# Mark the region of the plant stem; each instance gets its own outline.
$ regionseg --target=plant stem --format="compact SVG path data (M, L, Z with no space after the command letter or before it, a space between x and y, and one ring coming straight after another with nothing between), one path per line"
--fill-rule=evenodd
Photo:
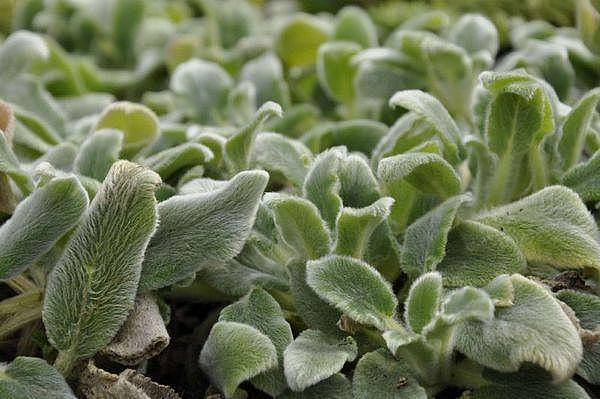
M68 378L70 375L74 366L76 359L70 352L59 351L58 355L53 365L65 378Z

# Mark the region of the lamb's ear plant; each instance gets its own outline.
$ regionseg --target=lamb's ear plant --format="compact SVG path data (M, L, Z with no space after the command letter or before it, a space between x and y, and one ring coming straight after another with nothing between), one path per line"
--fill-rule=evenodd
M12 399L105 398L160 399L202 398L359 399L510 398L590 399L600 383L600 120L597 109L600 98L600 8L597 1L521 2L360 2L364 7L322 1L264 2L243 0L59 2L24 0L0 5L0 397Z

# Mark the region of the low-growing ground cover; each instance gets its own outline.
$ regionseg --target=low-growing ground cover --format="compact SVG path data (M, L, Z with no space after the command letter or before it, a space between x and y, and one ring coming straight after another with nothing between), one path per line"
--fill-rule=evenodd
M600 380L600 236L598 225L600 198L600 3L590 0L535 2L363 2L349 7L346 2L210 0L19 0L0 4L0 213L0 399L92 398L300 398L349 399L375 398L580 399L596 397Z

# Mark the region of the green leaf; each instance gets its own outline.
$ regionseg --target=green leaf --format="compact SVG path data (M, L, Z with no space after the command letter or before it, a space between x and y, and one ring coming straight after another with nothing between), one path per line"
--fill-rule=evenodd
M351 119L333 123L327 123L319 125L314 129L307 133L302 139L311 149L315 153L319 153L329 148L337 146L345 146L349 152L361 152L369 157L381 139L387 133L388 128L385 124L375 121L367 119Z
M395 93L389 101L390 107L402 107L411 111L424 118L438 132L439 137L443 144L448 158L451 163L456 163L460 158L461 144L461 139L462 135L458 127L444 106L436 98L429 94L419 90L406 90Z
M290 103L290 96L289 89L284 79L283 68L280 60L275 54L268 52L246 63L240 72L240 80L252 83L256 90L255 96L257 104L263 104L268 101L273 101L281 104L284 109L287 109Z
M355 399L368 399L372 398L385 399L425 399L428 397L425 390L414 377L410 366L406 364L401 360L397 360L384 350L380 349L376 351L367 353L359 360L356 366L353 378L353 391Z
M222 67L215 63L198 59L192 59L179 65L175 70L171 76L170 85L170 89L176 94L182 109L191 117L200 123L208 123L220 121L224 116L221 114L226 105L229 92L233 87L233 80L229 75Z
M208 267L202 269L196 273L197 282L204 283L216 290L227 295L231 298L238 298L248 293L255 287L262 287L268 290L272 288L282 290L286 290L289 284L287 280L273 274L267 273L244 265L234 259L224 264L218 264ZM190 287L191 293L191 298L195 296L194 287Z
M496 155L490 151L487 145L479 136L470 135L465 138L465 146L469 149L470 156L469 168L474 177L474 179L471 185L471 191L473 192L474 200L470 207L476 211L480 210L487 205L489 195L491 190L490 186L496 169L497 159Z
M339 179L337 173L339 164L346 154L344 149L338 148L333 148L318 155L314 161L306 176L303 188L303 195L317 207L323 220L330 226L335 226L338 214L341 210L342 206L342 200L339 195L340 185Z
M63 255L50 274L44 302L43 318L49 340L60 351L56 365L64 374L68 374L76 359L93 355L113 338L133 307L143 259L144 252L157 223L157 215L154 191L160 180L155 173L127 161L119 161L113 165L100 190L95 197L76 232L66 247Z
M442 283L442 279L440 274L436 272L431 272L421 276L411 285L407 300L406 299L404 318L410 329L416 333L421 333L424 327L430 323L438 313L440 303L443 290Z
M484 85L493 94L488 108L485 132L489 147L498 157L495 173L490 184L489 203L494 205L511 201L517 197L532 184L534 188L542 188L548 180L539 146L544 136L554 130L554 123L550 101L545 89L536 79L522 72L512 72L504 73L484 72L480 77Z
M600 269L600 244L598 240L599 234L595 221L579 198L576 193L565 187L553 185L509 205L493 209L479 216L477 221L491 226L503 232L513 238L525 256L528 261L545 263L558 268L576 269L587 267Z
M487 384L472 391L471 395L475 399L503 399L508 397L518 399L590 399L586 391L573 380L568 380L558 384L552 381L545 375L536 370L532 372L522 371L518 373L505 374L484 370L483 377L492 381L492 384Z
M446 253L442 261L437 265L436 270L442 273L444 280L444 285L448 287L460 287L465 285L482 286L490 282L499 274L505 273L509 274L522 273L526 270L526 260L518 246L509 236L489 226L473 221L463 221L451 230L447 236Z
M88 203L87 195L76 177L72 176L51 179L42 187L34 190L32 194L18 204L11 218L0 227L0 280L7 280L19 274L36 262L56 244L58 240L76 226L87 207Z
M600 299L598 296L583 292L567 289L569 290L562 290L557 294L557 298L568 305L574 312L582 328L596 333L600 324ZM600 384L600 342L593 339L588 342L583 339L584 351L583 358L577 369L578 374L591 384Z
M314 64L317 56L317 52L320 45L328 40L330 35L330 27L323 21L313 16L306 14L296 14L283 25L277 35L275 41L275 47L279 56L288 67L299 67Z
M429 153L415 153L402 154L382 159L379 163L377 171L377 175L381 181L389 185L396 184L404 180L420 191L438 196L440 198L444 199L460 193L460 181L459 177L450 164L437 154Z
M514 305L495 309L495 319L489 322L472 321L461 325L455 336L457 349L468 357L485 366L503 372L516 372L524 362L534 363L550 372L557 383L570 378L582 357L582 345L577 330L559 304L546 289L520 275L516 274L510 277L514 290Z
M210 378L213 384L223 392L226 398L231 398L240 384L245 381L277 366L277 351L270 339L255 328L248 325L235 322L220 321L213 326L202 350L199 359L202 369Z
M140 104L123 101L114 103L110 105L103 111L95 125L94 130L98 130L108 128L121 130L123 133L123 147L121 153L122 156L129 158L140 152L139 151L153 143L159 134L159 122L157 116L148 108Z
M483 288L489 294L493 301L495 306L498 307L512 306L514 303L514 288L510 276L506 274L504 274L497 277L489 283Z
M250 164L254 167L265 169L273 179L278 174L282 175L284 179L296 187L301 188L313 156L310 150L301 143L276 133L260 133L257 137L251 152L251 159Z
M598 38L600 35L600 11L598 11L598 7L593 5L594 3L589 0L583 0L578 2L575 10L576 14L575 16L579 35L587 47L595 54L600 53L600 47L598 44Z
M179 194L183 195L192 194L206 193L222 189L227 185L227 181L216 180L209 178L205 178L204 177L200 178L194 179L182 185L179 189Z
M464 48L469 54L473 55L486 50L491 57L495 57L498 50L499 44L498 32L495 26L490 20L483 16L478 14L465 14L454 24L449 34L449 38L456 44Z
M18 31L11 34L0 46L0 79L4 82L9 81L18 75L26 71L31 63L39 59L44 60L48 59L50 55L49 49L40 35L27 31Z
M114 129L101 129L91 134L83 143L74 161L74 170L75 172L95 179L102 182L106 176L112 164L118 160L122 148L124 136L121 131Z
M322 44L319 48L317 56L316 66L317 76L321 85L329 97L341 103L351 103L355 97L355 92L353 82L356 71L356 67L351 62L352 57L360 51L361 47L357 43L342 41L333 41Z
M475 320L484 322L488 322L492 320L494 316L494 304L491 298L485 290L467 286L454 291L448 295L442 304L441 315L442 320L446 323L452 325L464 322L470 320Z
M309 201L301 198L277 193L269 193L265 195L264 201L268 208L272 210L276 226L279 232L287 244L303 259L317 259L329 253L331 244L329 234L323 221L320 217L317 208Z
M333 40L355 42L364 48L368 48L377 46L377 30L368 13L359 7L351 6L346 6L337 13L334 25L333 36Z
M386 135L382 137L373 151L371 159L371 164L375 169L381 159L394 155L411 151L424 142L435 138L436 130L423 118L412 112L408 112L399 118L389 129Z
M563 170L567 171L579 161L585 144L585 139L593 117L596 113L596 107L600 99L600 89L594 89L585 94L571 110L564 121L561 130L561 135L558 144L558 150L561 156Z
M287 266L290 273L290 289L295 309L304 322L311 328L325 332L331 335L339 335L340 331L337 325L342 313L319 297L312 288L309 287L306 280L306 262L302 261L293 261Z
M381 197L380 193L379 184L377 180L364 157L359 154L350 154L340 161L337 173L340 184L339 190L339 194L345 206L357 208L363 208L371 205Z
M11 148L4 134L0 133L0 172L8 175L25 195L29 194L33 189L33 182L30 176L22 169L18 160Z
M354 360L357 354L357 346L352 336L340 339L317 330L305 330L287 347L284 353L284 366L285 374L288 384L293 391L301 391L326 379L340 371L346 362L350 362Z
M563 175L562 179L562 183L576 192L584 202L595 202L600 201L600 181L599 177L600 161L600 151L597 151L592 157L585 162L576 165Z
M436 266L444 259L449 231L452 227L458 211L460 207L464 202L469 200L469 196L465 195L450 198L420 218L408 227L405 233L404 244L404 249L402 253L402 269L411 276L415 277L425 272L436 270Z
M140 283L140 290L144 291L168 286L205 267L227 262L240 252L251 231L263 191L268 181L268 174L262 171L246 171L238 174L222 187L212 192L175 196L159 204L158 208L160 223L146 251Z
M279 105L270 101L261 106L251 121L226 141L224 148L224 155L225 161L231 173L235 173L243 170L248 169L252 147L256 136L259 130L267 119L273 116L281 116L283 111Z
M160 175L162 179L167 179L184 169L203 164L212 160L214 156L211 150L205 145L194 143L186 143L164 150L145 159L143 164Z
M379 329L383 330L390 318L394 316L397 303L397 299L393 293L390 284L373 268L362 261L347 257L332 255L307 263L307 283L320 297L359 323L372 325Z
M300 392L287 391L277 398L281 399L353 399L351 382L342 374L338 373L327 379Z
M285 377L283 371L283 355L284 351L293 340L292 332L290 326L284 318L283 313L278 303L265 291L259 288L255 288L246 296L233 304L226 307L222 310L219 317L219 321L225 321L242 323L254 327L269 338L277 350L278 362L279 366L278 369L266 372L257 376L252 379L253 384L270 395L276 396L282 393L287 387Z
M76 399L69 386L60 374L51 366L41 359L28 357L17 357L10 364L0 366L0 395L5 399L21 399L25 398L36 399Z
M389 215L391 207L394 201L392 198L385 197L378 200L369 206L362 208L344 208L337 219L336 230L337 236L333 252L339 255L344 255L351 256L358 259L362 259L371 236L377 227L386 220Z

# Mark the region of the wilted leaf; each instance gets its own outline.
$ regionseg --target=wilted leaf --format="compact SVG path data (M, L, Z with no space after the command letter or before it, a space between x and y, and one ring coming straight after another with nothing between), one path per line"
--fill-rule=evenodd
M139 364L157 355L170 344L170 338L158 307L157 300L150 294L145 293L137 295L133 309L117 334L113 339L100 353L121 364L132 366Z

